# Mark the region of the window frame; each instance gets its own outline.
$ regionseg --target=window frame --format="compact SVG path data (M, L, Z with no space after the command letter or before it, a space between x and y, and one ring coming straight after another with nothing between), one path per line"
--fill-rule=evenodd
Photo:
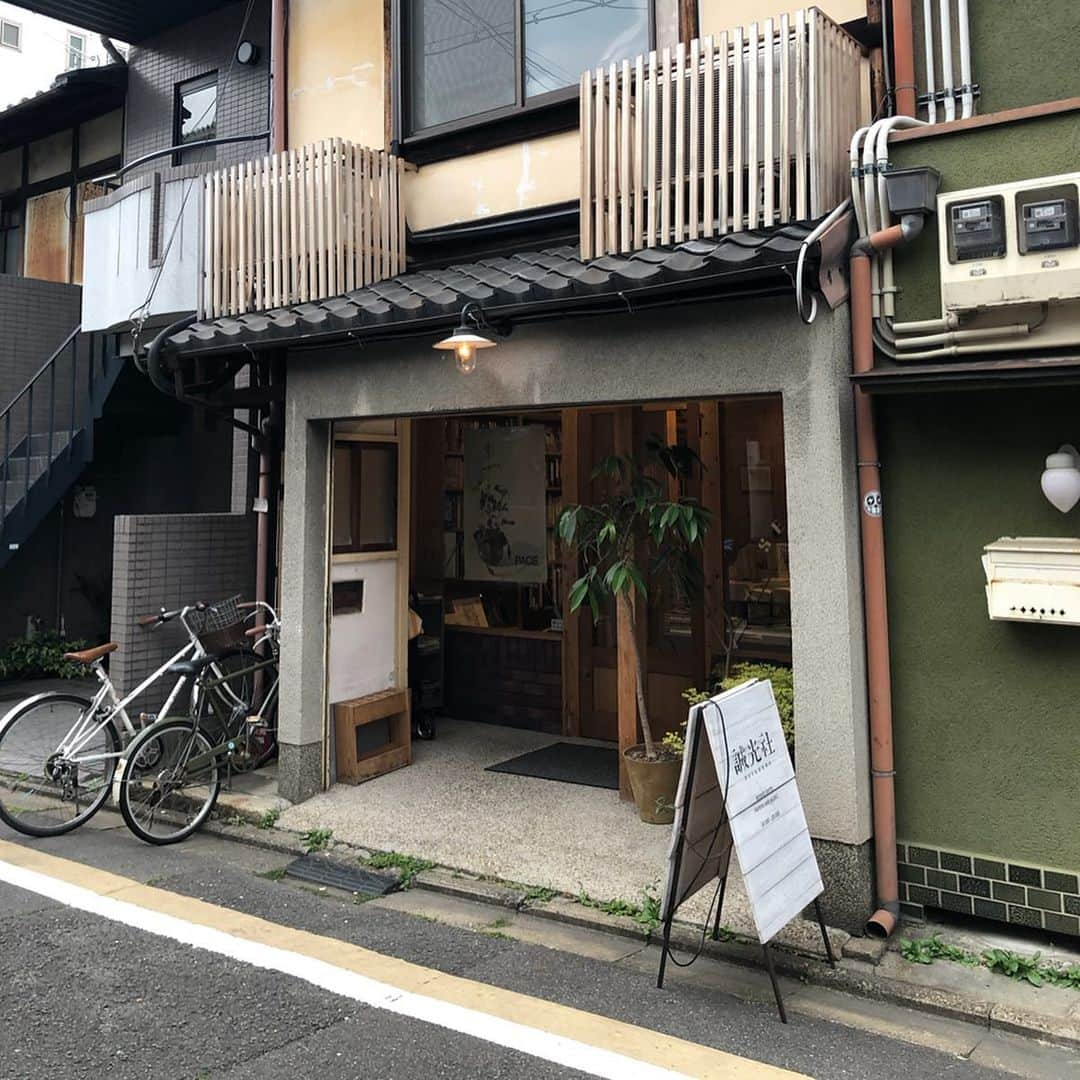
M366 543L355 541L348 545L334 545L334 513L333 492L331 493L330 522L330 552L332 557L378 554L392 555L399 550L399 514L401 453L397 440L348 437L332 439L331 453L335 455L338 449L347 449L350 454L350 480L355 484L357 479L355 470L360 469L359 484L364 483L361 463L364 450L376 450L389 453L393 464L392 511L390 516L393 532L393 542L379 541ZM353 535L357 536L361 532L362 514L362 501L358 496L358 489L354 486L350 491L349 507L350 525ZM333 482L338 482L336 475Z
M183 120L181 112L185 93L200 90L212 85L215 89L215 103L214 132L207 138L217 138L218 110L220 106L220 88L219 73L216 69L198 76L183 80L174 84L172 145L178 149L174 157L174 165L183 164L183 155L187 148L194 146L203 139L184 142L182 135Z
M79 70L87 66L87 40L86 35L68 29L67 34L67 65L65 71ZM72 63L72 57L77 54L80 60L77 65ZM73 49L73 40L80 43L78 50Z
M524 39L524 0L515 0L515 29L517 45L515 52L515 103L413 131L411 125L408 5L411 0L392 0L393 130L395 144L407 159L420 163L442 160L508 144L526 138L568 130L578 126L579 83L529 98L525 97L524 53L521 44ZM647 53L656 47L656 0L646 0L648 31Z
M22 52L22 24L9 19L0 19L0 47L8 48L18 52ZM14 28L17 33L17 40L16 44L12 44L4 40L4 31L10 27Z

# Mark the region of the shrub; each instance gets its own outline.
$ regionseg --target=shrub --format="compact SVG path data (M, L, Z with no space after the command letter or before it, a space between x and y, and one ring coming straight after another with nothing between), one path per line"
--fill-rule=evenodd
M771 681L784 736L790 752L794 758L795 733L794 724L794 697L792 669L778 665L758 662L742 662L734 664L726 680L716 682L713 691L703 691L693 687L683 692L682 696L690 706L704 702L715 693L733 688L751 679L767 680ZM661 743L670 750L681 755L685 749L685 734L686 722L682 721L678 731L666 733Z
M83 665L63 660L63 654L85 648L86 642L79 640L68 640L55 631L41 631L30 638L22 637L9 640L0 650L0 680L52 677L74 678L86 672Z

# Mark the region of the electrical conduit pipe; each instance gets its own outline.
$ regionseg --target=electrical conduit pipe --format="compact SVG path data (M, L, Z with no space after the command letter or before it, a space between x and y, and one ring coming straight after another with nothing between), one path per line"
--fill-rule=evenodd
M861 538L870 720L874 839L878 910L868 920L865 931L873 937L889 937L896 925L899 912L890 662L879 456L872 401L861 385L854 392L861 520ZM853 373L864 374L872 369L874 357L873 320L871 301L871 255L889 250L916 237L923 227L922 217L913 215L890 227L858 240L851 250L850 269Z

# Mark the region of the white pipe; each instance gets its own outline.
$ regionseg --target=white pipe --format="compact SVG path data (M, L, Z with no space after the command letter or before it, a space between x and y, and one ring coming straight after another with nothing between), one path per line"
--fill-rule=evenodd
M850 151L851 201L855 213L859 237L867 237L865 206L862 194L862 186L860 176L860 155L862 140L870 132L870 125L858 129L852 137L850 145Z
M974 96L972 88L971 54L970 39L970 24L968 4L968 0L958 0L957 13L959 36L961 82L962 82L962 117L967 118L973 115L974 107Z
M797 311L802 321L808 325L815 320L818 308L816 296L811 295L811 306L809 314L804 314L803 303L803 276L805 257L810 245L819 240L826 230L851 208L852 202L850 198L845 200L820 222L805 238L800 247L797 263L795 279L795 295Z
M906 334L929 333L947 330L953 330L959 328L960 320L957 312L949 312L945 317L936 319L904 322L894 322L891 326L892 331L897 335Z
M937 105L935 99L935 67L932 0L923 0L923 14L927 92L928 96L928 121L932 124L937 123Z
M942 89L944 96L944 109L946 122L950 121L955 119L955 100L954 96L951 27L951 7L950 0L939 0L940 28L940 48L942 71Z
M876 228L885 228L890 222L887 197L886 175L889 165L888 139L892 131L927 126L927 122L908 117L897 116L881 121L876 132L875 156L877 191L880 218ZM879 260L881 264L881 313L891 319L895 314L895 286L893 270L893 252L891 248L885 251Z
M1015 338L1028 336L1031 328L1026 324L1010 324L1001 326L962 330L904 338L896 337L895 347L900 350L916 349L942 345L964 344L977 341L990 341L1002 338Z

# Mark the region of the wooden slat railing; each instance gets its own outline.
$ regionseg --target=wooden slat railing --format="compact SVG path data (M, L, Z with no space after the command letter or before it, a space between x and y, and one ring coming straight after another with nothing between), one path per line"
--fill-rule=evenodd
M820 217L842 201L849 186L848 151L851 134L870 118L869 67L857 42L815 8L737 29L585 73L581 81L581 250L585 258Z
M396 156L333 139L238 164L208 175L204 180L203 289L203 317L231 316L327 298L386 279L405 270L405 222L399 182L404 163Z

